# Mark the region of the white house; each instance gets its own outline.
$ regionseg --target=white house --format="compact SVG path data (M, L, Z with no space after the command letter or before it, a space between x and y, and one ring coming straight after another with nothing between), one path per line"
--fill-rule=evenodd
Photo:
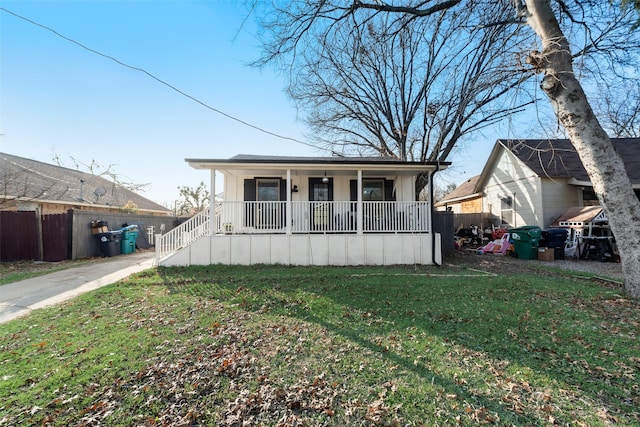
M545 228L553 224L571 208L598 205L598 201L589 178L575 150L567 139L553 139L551 140L498 140L495 145L472 192L483 194L483 211L492 213L502 219L502 223L512 227L535 225ZM621 157L636 193L640 193L640 139L632 138L612 138L616 150Z
M415 183L418 175L426 175L431 186L433 173L451 163L420 163L380 157L362 158L335 157L325 158L239 155L229 159L186 159L191 167L210 171L210 186L216 189L216 171L223 176L225 201L211 203L213 208L209 209L161 237L156 243L157 265L260 264L309 265L369 265L432 264L441 262L440 235L432 232L431 202L416 201Z

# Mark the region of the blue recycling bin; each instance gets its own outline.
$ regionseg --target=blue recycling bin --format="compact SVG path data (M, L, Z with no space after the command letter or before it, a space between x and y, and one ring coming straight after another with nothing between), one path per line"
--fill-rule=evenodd
M121 254L129 254L135 252L136 246L136 241L138 234L138 229L135 225L133 226L128 226L121 229L122 234L121 245Z

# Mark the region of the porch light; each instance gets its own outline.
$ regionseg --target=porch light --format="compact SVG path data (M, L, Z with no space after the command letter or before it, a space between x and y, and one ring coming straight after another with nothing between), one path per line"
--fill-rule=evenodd
M292 193L297 193L298 191L298 187L297 185L293 185L292 190L291 189Z
M322 179L322 183L326 184L329 183L329 179L326 175L326 170L324 173L324 177Z

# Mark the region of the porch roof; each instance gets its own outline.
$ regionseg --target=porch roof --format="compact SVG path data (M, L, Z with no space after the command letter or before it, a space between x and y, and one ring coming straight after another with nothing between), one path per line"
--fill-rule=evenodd
M342 172L359 170L380 172L389 171L398 174L408 174L412 175L422 172L446 169L452 162L418 162L402 161L398 159L389 157L308 157L286 156L252 155L241 154L228 159L184 159L192 168L199 169L214 169L232 175L249 171L253 173L261 172L268 173L284 173L287 169L294 170L300 173L317 173L321 171Z
M596 205L594 206L571 207L553 222L549 227L557 227L561 225L561 223L586 223L594 221L599 217L602 218L603 211L602 206Z

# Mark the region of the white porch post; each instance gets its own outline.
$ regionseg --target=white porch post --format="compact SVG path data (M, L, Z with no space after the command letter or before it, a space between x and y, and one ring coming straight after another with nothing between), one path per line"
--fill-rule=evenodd
M210 184L211 192L210 190L209 213L209 225L210 223L209 232L210 235L215 235L217 230L215 222L215 198L216 178L215 180L216 171L215 169L211 169Z
M290 236L292 229L292 213L291 198L292 194L291 181L291 170L287 168L286 179L286 234Z
M363 190L362 175L362 171L360 168L357 172L357 234L363 234L363 203L362 198Z
M434 190L433 184L434 176L435 172L433 170L428 173L429 196L428 198L427 213L428 217L427 222L432 239L434 238L433 223L433 216L434 202L432 198L434 193L433 188ZM415 189L415 184L414 187Z

